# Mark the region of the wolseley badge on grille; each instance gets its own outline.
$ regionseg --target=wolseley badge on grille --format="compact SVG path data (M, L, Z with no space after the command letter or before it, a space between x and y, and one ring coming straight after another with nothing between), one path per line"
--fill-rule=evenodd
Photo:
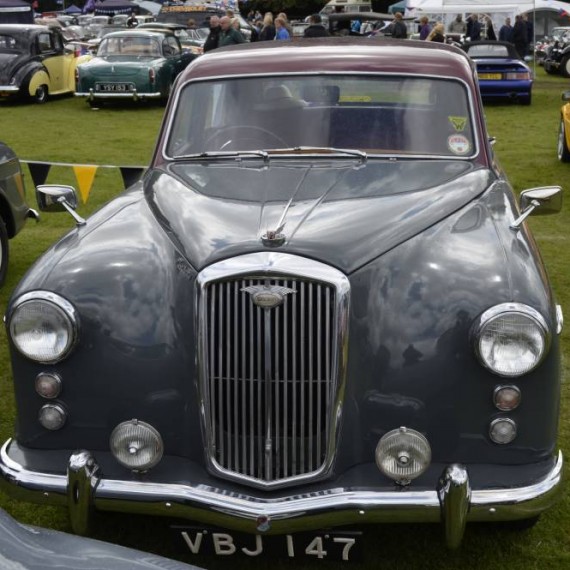
M270 309L280 305L283 303L285 296L291 293L297 293L293 289L281 286L256 285L243 288L241 290L248 293L252 296L253 303L258 306L265 309Z

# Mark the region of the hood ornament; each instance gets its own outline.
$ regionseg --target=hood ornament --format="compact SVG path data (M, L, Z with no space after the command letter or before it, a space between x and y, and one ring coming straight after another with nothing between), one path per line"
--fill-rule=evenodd
M279 228L276 230L269 230L260 238L264 246L271 247L278 247L284 244L286 240L286 235L279 231L283 228Z
M264 309L272 309L282 304L286 295L297 292L295 290L287 287L266 285L255 285L242 288L241 290L251 295L253 303L257 306Z

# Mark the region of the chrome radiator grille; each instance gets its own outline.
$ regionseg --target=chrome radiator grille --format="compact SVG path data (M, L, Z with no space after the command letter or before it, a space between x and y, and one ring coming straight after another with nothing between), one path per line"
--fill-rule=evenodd
M255 483L268 484L318 473L326 463L337 382L336 288L329 283L297 278L266 279L251 277L209 282L202 291L204 375L202 385L210 459L217 470ZM281 305L266 310L255 305L251 294L243 289L258 285L287 287L293 291L285 295Z

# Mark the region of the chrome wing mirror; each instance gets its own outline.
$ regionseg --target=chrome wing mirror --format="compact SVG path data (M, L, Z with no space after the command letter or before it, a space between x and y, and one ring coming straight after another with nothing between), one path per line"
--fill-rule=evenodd
M68 211L75 221L77 225L85 225L85 220L75 212L78 203L77 194L74 188L70 186L58 185L40 185L36 187L36 197L39 209L45 212L55 212Z
M520 196L520 203L521 215L509 226L513 230L518 230L523 221L531 214L540 215L547 215L559 213L562 208L563 197L562 192L562 188L558 186L548 186L535 188L523 191Z

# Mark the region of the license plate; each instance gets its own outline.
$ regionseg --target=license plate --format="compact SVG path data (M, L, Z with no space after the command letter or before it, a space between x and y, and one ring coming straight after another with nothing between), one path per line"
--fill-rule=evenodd
M502 74L500 73L482 73L478 74L479 79L486 80L501 80L502 78Z
M237 556L260 557L302 558L309 560L319 560L362 561L361 544L362 533L349 531L327 531L308 533L299 533L283 535L251 535L224 530L209 529L181 526L171 526L178 533L189 552L198 555L210 555L230 557Z
M129 83L111 83L107 84L96 84L96 91L105 92L128 92L134 89L133 84Z

